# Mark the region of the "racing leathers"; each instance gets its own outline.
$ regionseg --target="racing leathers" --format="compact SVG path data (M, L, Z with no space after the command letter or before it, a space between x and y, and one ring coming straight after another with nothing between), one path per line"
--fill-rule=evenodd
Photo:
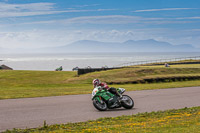
M118 92L116 88L112 87L111 88L105 83L103 82L101 83L97 86L101 86L101 88L106 89L113 94L114 94L120 97L121 99L122 97L122 95Z

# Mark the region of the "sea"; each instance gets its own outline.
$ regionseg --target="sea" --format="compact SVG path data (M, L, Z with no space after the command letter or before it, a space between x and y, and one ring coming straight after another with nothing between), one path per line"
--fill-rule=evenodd
M152 61L160 61L173 59L178 58L184 58L191 57L200 56L200 52L174 52L172 53L74 53L46 54L41 53L39 54L0 54L0 65L4 64L14 69L15 70L34 70L49 71L53 71L57 68L61 66L63 67L63 71L72 71L72 69L76 67L83 68L92 67L90 68L112 67L119 67L124 65L128 65L131 63L129 62L136 63Z

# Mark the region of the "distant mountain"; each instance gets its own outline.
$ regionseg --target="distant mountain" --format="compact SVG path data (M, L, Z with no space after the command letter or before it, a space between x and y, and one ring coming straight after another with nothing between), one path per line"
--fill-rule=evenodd
M30 53L70 53L89 52L200 52L200 48L196 48L189 44L173 45L167 42L158 41L151 39L148 40L138 40L140 41L129 40L122 43L108 42L103 42L87 40L83 40L79 41L66 45L58 47L53 47L34 49L6 49L0 48L0 53L25 53L23 52Z
M50 48L46 48L45 52L46 51L51 52L200 52L200 49L196 48L189 44L175 45L169 44L171 43L158 41L151 39L147 40L138 40L140 41L129 40L125 42L121 43L107 42L103 42L87 40L83 40L72 43L71 44L59 47Z
M67 50L65 51L74 52L99 52L97 51L102 52L113 52L117 50L118 48L119 50L121 46L122 47L120 43L115 43L103 42L93 41L85 40L81 40L83 41L78 41L65 46L59 47L57 47L58 50L62 49L63 51Z

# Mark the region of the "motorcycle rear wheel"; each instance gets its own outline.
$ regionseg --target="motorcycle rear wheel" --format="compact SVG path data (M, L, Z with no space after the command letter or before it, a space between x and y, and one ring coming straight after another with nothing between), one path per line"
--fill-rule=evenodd
M102 99L102 103L101 103L96 99L94 99L93 102L94 107L98 110L101 111L106 111L107 109L107 105Z
M123 95L122 98L121 104L124 108L128 109L132 109L134 105L134 101L133 100L130 96L126 95Z

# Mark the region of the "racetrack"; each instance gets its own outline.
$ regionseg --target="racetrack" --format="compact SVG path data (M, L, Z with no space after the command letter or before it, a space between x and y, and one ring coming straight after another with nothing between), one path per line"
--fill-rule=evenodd
M74 95L58 96L50 97L32 98L16 99L0 100L0 131L5 131L6 129L19 128L31 128L36 127L43 126L44 121L46 120L47 124L55 124L73 122L77 122L90 120L94 120L98 118L105 117L112 117L124 115L128 115L135 114L139 112L149 112L161 110L173 109L177 109L187 107L200 106L200 87L187 87L183 88L164 89L156 90L152 90L136 91L126 92L124 93L132 97L135 103L134 108L130 110L126 110L122 108L118 109L110 110L102 112L99 111L94 108L92 103L90 94L82 95Z

